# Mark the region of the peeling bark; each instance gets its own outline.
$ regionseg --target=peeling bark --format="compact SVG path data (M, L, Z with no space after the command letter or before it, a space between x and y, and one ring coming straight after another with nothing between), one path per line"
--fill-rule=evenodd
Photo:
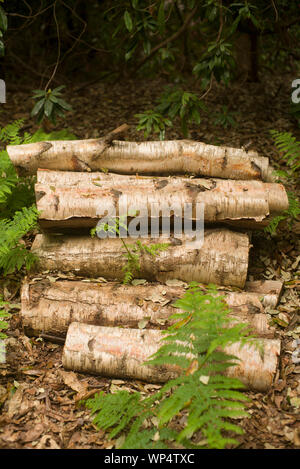
M135 272L135 277L144 278L149 280L164 281L168 279L180 279L184 281L196 281L204 283L214 283L220 285L231 285L243 288L246 280L248 264L249 244L249 237L243 233L236 233L225 229L219 230L207 230L204 234L204 243L200 249L193 249L185 239L170 238L162 237L155 239L141 238L142 243L146 244L161 243L169 243L168 248L154 256L147 253L140 254L140 270ZM109 280L123 280L124 276L123 268L127 262L125 257L126 251L119 238L111 238L101 239L82 236L57 236L37 235L31 249L39 258L37 265L37 270L56 270L94 277L102 276ZM135 239L127 238L126 243L130 245L134 245Z
M58 336L65 336L69 325L73 322L78 322L102 326L138 328L141 321L148 322L146 327L157 328L166 328L174 322L169 317L177 311L172 304L186 292L183 287L174 287L158 284L151 284L134 286L115 283L100 283L81 281L71 281L59 280L53 283L45 279L40 281L26 282L22 285L21 298L22 307L21 311L23 326L28 334L35 335L42 333ZM267 337L274 337L274 328L269 326L262 304L264 297L261 293L235 292L224 292L220 291L220 295L224 296L224 300L232 311L231 315L239 321L248 323L257 335Z
M112 377L138 379L151 382L164 382L179 375L181 371L179 367L170 365L158 366L144 365L145 361L161 347L162 332L155 330L144 330L103 327L84 324L74 322L69 327L63 353L63 366L67 369L97 374ZM249 388L261 391L267 391L272 384L277 368L278 358L280 351L280 341L272 339L258 339L263 351L263 355L253 346L245 346L241 348L239 343L226 348L225 352L236 355L241 360L238 365L229 369L228 374L239 379Z
M101 173L83 173L52 171L38 171L38 182L35 186L37 207L40 212L41 226L47 226L46 221L51 221L53 227L68 226L73 228L85 226L90 222L90 226L95 226L97 221L115 208L119 216L119 206L126 204L125 215L129 209L136 211L140 210L140 216L154 217L169 216L171 210L180 217L186 203L193 205L192 218L196 220L196 205L200 203L204 204L204 222L215 223L233 221L251 220L259 224L270 215L276 215L288 208L288 198L283 185L258 181L241 181L213 179L168 178L138 177L134 176L108 175Z
M269 165L269 158L258 156L257 152L233 148L209 145L204 143L186 140L139 142L113 141L108 147L102 139L42 142L20 145L8 145L7 150L10 158L20 174L35 174L38 168L71 171L98 171L104 168L110 171L126 174L154 174L158 175L183 174L192 174L198 176L218 177L245 180L261 179L267 181L272 180L272 169Z
M262 302L264 307L268 307L275 308L279 301L282 292L283 286L283 282L278 280L257 280L255 281L247 281L245 284L245 288L249 293L253 292L257 294L261 294Z

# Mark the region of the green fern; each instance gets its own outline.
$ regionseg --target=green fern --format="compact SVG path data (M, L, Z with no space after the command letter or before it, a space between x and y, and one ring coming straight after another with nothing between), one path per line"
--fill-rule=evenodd
M274 140L275 145L278 149L283 155L283 159L292 170L294 173L300 169L300 142L296 140L296 138L289 132L280 132L275 130L271 130L270 132Z
M289 222L290 227L295 219L296 220L299 217L300 213L300 205L296 195L291 192L287 192L289 203L289 208L282 213L282 214L275 217L274 217L264 229L264 231L273 235L276 233L279 223L284 220L288 220Z
M9 124L0 130L0 141L6 143L14 145L17 145L23 143L23 139L20 135L20 130L24 124L24 119L18 119Z
M156 393L146 399L138 392L131 393L123 390L116 393L106 395L102 392L85 403L95 417L93 423L102 429L109 430L110 439L126 434L122 449L158 449L178 446L188 448L222 448L238 443L230 434L243 434L242 429L229 419L248 416L243 403L249 399L239 390L244 387L239 380L227 377L223 374L228 368L237 364L237 358L227 354L222 350L228 345L240 341L242 346L247 342L253 341L246 324L237 324L229 315L230 310L214 286L209 286L206 294L193 283L181 299L174 305L182 310L172 316L175 322L166 332L165 343L147 363L156 366L168 364L176 365L182 368L183 372L181 376L168 382ZM182 429L178 431L175 423L180 415L186 415L186 421Z
M102 231L119 236L125 250L124 256L126 259L126 263L122 269L124 272L123 284L127 284L131 283L137 273L141 270L140 263L140 256L145 253L147 253L155 257L160 252L165 250L169 247L169 243L158 243L149 245L143 244L138 240L132 245L125 242L121 235L121 230L127 233L128 229L125 220L127 219L127 215L123 215L115 218L111 218L107 221L99 224L90 230L90 233L93 238L96 234L100 234ZM137 214L132 214L129 216L134 216Z
M35 260L33 254L27 250L23 243L20 241L23 236L36 227L38 217L38 213L34 204L35 200L34 193L34 177L19 178L12 163L9 158L6 150L0 151L0 270L5 274L11 273L16 270L20 270L23 265L28 269L31 267ZM72 139L76 137L67 130L47 134L41 128L32 135L26 132L21 136L21 129L25 121L20 119L13 122L0 130L0 143L17 145L25 143L32 143L37 141L59 139Z
M2 297L0 295L0 340L2 340L6 338L7 337L5 333L1 332L3 330L7 329L9 326L7 322L4 320L9 318L12 316L6 311L5 307L9 304L8 303L3 301ZM1 348L0 350L0 364L1 362Z
M124 255L127 261L127 262L123 268L123 270L125 273L123 281L124 284L128 284L131 283L135 276L141 270L140 261L140 256L147 253L154 257L158 255L158 253L165 250L169 247L169 243L156 243L149 245L143 244L138 240L132 245L125 243L124 239L120 238L127 252Z
M275 130L271 130L270 132L274 140L275 145L282 155L283 160L284 160L289 168L289 172L281 170L276 171L277 175L284 180L289 180L297 177L300 167L300 143L290 132L279 132ZM297 196L291 192L288 192L289 208L279 215L273 218L264 230L272 235L276 233L279 223L284 220L288 220L291 227L292 222L300 216L300 205Z
M0 295L0 363L4 363L5 361L5 357L6 351L4 342L2 342L6 337L7 339L7 335L3 332L1 331L8 329L9 325L6 320L10 318L12 316L6 310L6 309L9 304L8 302L3 301L3 299Z
M15 269L20 270L25 263L26 268L30 269L36 259L34 255L26 249L24 245L20 241L22 237L37 226L38 212L34 205L28 208L24 206L21 211L17 211L12 219L3 219L0 223L0 270L3 270L4 275L14 272Z
M149 245L143 244L139 241L137 241L133 247L133 251L139 251L141 254L145 252L153 256L153 257L157 256L159 252L165 251L171 245L168 243L156 243Z

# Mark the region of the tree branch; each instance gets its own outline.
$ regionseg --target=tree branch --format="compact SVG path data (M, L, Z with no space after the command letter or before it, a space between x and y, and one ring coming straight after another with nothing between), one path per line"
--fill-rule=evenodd
M176 39L185 31L196 12L198 8L198 5L196 5L193 10L189 13L185 19L183 24L182 25L176 32L153 48L147 56L139 62L139 63L135 68L134 70L130 75L131 78L147 61L155 55L158 50Z

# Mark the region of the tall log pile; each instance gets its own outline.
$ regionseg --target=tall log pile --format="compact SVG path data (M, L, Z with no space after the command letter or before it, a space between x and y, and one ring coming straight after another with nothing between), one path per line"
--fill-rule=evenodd
M35 270L40 273L37 279L28 278L23 285L21 294L23 326L27 333L66 340L63 355L64 368L118 377L163 382L181 372L179 368L146 366L142 363L160 347L161 331L172 323L170 317L174 312L173 302L184 295L186 282L213 283L227 288L218 291L231 310L230 315L238 321L247 322L261 339L264 353L234 344L225 351L240 358L240 365L230 368L228 373L239 378L250 388L266 391L270 387L275 376L281 342L274 337L274 330L268 323L265 307L276 307L282 287L281 282L246 282L250 244L249 232L241 232L242 228L262 228L270 219L288 208L288 200L284 187L274 182L268 159L252 152L226 147L219 147L186 140L161 142L127 142L114 139L128 128L125 124L101 139L41 142L7 147L8 153L19 174L37 174L35 193L43 233L36 236L31 250L38 258ZM132 274L136 277L152 282L141 285L121 285L126 265L126 247L119 238L93 238L82 229L95 227L99 219L113 212L115 218L123 214L123 201L147 221L157 220L160 229L164 220L182 216L176 210L189 203L192 209L188 216L193 223L198 220L197 204L203 203L205 228L203 243L196 248L190 245L190 236L158 232L140 240L147 246L162 242L169 246L154 256L145 250L139 252L139 265ZM126 238L126 246L134 245L136 238ZM47 277L44 272L58 272L57 277ZM240 231L234 232L221 224L236 227ZM172 279L179 281L175 286L167 285ZM62 271L69 279L60 279ZM238 287L240 291L232 291L232 287Z

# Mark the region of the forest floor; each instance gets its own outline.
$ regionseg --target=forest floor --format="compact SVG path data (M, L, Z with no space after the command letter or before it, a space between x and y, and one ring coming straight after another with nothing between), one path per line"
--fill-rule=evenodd
M108 439L106 434L95 427L89 412L78 401L101 391L109 392L118 389L138 390L146 394L159 387L137 381L118 380L64 371L62 365L62 345L50 343L38 338L30 338L24 335L20 316L20 285L24 275L20 273L0 279L0 295L15 305L7 334L7 359L5 364L0 364L0 448L115 448L120 443ZM251 417L238 420L245 433L238 437L239 448L257 449L294 448L300 447L300 362L294 359L294 352L300 340L299 300L300 284L300 220L289 229L284 223L276 236L271 237L263 232L253 234L249 274L250 279L278 279L286 282L279 305L270 317L276 328L276 336L283 340L279 368L273 387L267 394L246 392L252 401L247 405ZM280 163L278 154L272 142L269 130L290 131L297 135L297 126L288 111L290 100L292 78L287 75L271 76L262 83L233 85L229 91L220 87L213 89L205 99L209 110L203 116L201 125L191 125L191 138L209 143L238 147L245 146L269 157L274 167ZM101 136L125 122L132 126L128 134L128 140L143 140L143 134L135 129L137 123L134 114L152 108L165 83L161 80L124 82L113 85L102 83L86 86L76 92L76 87L68 90L69 100L74 109L56 129L68 128L80 138L92 138ZM3 105L0 120L1 127L18 118L26 118L26 131L34 131L36 127L28 117L33 105L27 91L9 92L8 88L7 104ZM236 126L225 129L214 124L214 113L226 104L235 114ZM182 138L179 124L166 132L166 139ZM287 188L299 194L299 188L291 183Z

